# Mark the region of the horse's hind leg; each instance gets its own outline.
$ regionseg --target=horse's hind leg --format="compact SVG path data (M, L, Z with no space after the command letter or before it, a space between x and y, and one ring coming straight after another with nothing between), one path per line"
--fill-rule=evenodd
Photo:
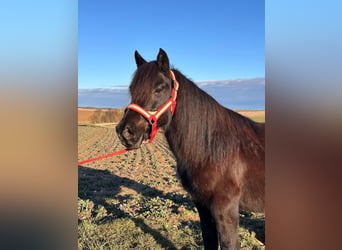
M202 232L202 235L205 249L207 250L211 249L216 250L218 249L218 238L217 231L214 218L213 217L209 208L201 203L195 202L197 209L199 213Z
M240 245L238 235L239 211L239 197L235 197L229 200L222 197L220 199L216 199L212 204L212 212L215 219L221 248L223 250L235 250L240 249Z

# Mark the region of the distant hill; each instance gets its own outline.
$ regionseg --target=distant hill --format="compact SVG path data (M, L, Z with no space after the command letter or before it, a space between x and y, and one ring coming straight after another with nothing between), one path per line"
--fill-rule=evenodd
M195 82L199 87L204 90L218 101L222 105L232 109L244 109L261 110L265 109L265 78L253 78L251 79L239 79L231 80L213 81L209 81Z
M201 81L195 82L198 86L212 96L222 105L232 109L249 110L261 110L265 109L265 77L258 77L260 78L225 80ZM78 89L78 106L81 107L108 108L122 108L128 105L130 101L130 98L128 90L128 86L118 86L120 87L108 88Z

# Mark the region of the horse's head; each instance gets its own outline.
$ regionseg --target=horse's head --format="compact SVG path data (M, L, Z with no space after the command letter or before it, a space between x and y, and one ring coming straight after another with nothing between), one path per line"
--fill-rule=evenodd
M131 104L126 108L124 116L116 128L116 131L123 145L130 149L139 148L143 140L151 139L152 140L156 132L156 128L165 127L170 123L172 116L172 112L171 110L175 108L175 102L178 86L177 82L177 88L174 88L174 77L172 72L170 72L168 56L164 50L160 49L156 61L146 62L136 50L135 53L135 60L137 65L137 69L129 88L130 90L132 104Z

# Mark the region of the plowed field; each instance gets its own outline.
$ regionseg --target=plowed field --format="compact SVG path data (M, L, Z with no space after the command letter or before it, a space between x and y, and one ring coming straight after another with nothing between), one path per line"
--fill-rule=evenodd
M159 133L153 143L145 144L138 150L133 150L121 155L108 158L78 166L79 175L78 226L79 236L78 243L79 249L203 249L198 214L190 198L182 188L176 176L175 165L175 159L170 151L162 133ZM78 161L84 160L108 154L123 149L115 133L115 124L108 124L104 125L78 125ZM263 244L264 238L264 214L259 214L240 212L240 236L242 249L265 249Z

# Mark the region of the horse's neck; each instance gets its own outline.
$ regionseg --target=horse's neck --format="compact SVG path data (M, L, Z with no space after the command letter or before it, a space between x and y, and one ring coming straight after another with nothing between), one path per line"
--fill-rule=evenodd
M174 117L172 119L170 126L170 133L176 133L178 134L182 132L186 133L186 127L193 128L196 126L196 121L190 117L195 117L195 115L199 113L201 108L197 104L201 101L197 100L201 97L195 92L201 91L196 85L179 72L176 71L176 78L179 79L179 85L178 96L176 100L177 103ZM189 125L185 127L184 124ZM203 94L207 94L204 91Z
M195 146L198 148L204 147L205 143L204 141L208 132L208 128L205 127L211 122L208 122L209 117L208 107L218 105L214 99L200 89L193 83L178 72L177 73L176 77L180 84L179 88L175 113L168 127L165 131L165 134L171 149L174 153L179 154L185 153L185 151L191 151L191 147ZM191 153L196 154L196 151Z

